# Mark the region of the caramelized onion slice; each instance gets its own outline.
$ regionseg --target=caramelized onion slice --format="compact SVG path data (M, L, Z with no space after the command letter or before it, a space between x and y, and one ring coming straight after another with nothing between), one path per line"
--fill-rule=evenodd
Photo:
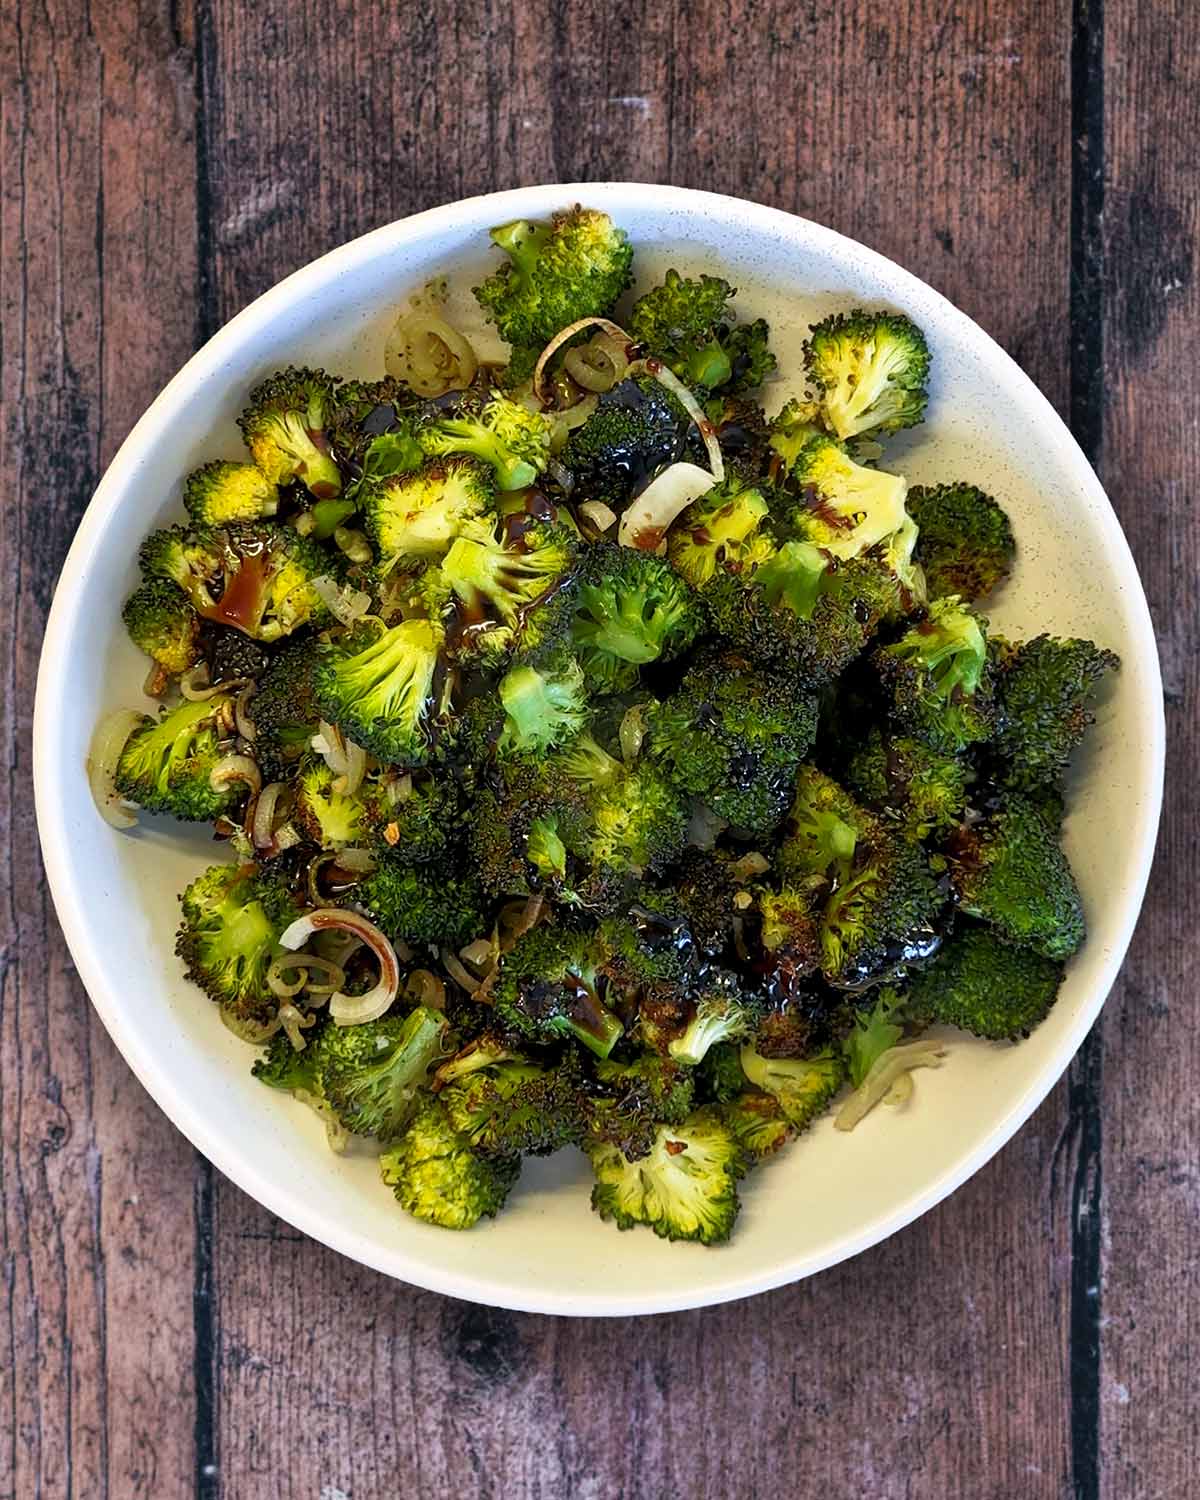
M353 1025L375 1020L387 1012L398 996L401 976L398 958L392 944L377 926L358 913L337 908L320 908L304 914L290 925L279 938L280 945L292 951L298 950L318 931L340 930L356 937L376 955L380 969L379 981L371 990L360 996L351 996L339 991L330 997L330 1015L337 1025Z

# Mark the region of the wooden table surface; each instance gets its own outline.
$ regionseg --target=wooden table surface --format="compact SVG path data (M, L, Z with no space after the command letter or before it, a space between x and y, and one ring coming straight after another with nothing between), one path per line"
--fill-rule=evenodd
M1200 1329L1200 1051L1193 1022L1197 977L1197 395L1196 191L1200 166L1200 16L1194 0L912 0L892 8L850 0L627 1L109 0L8 0L0 9L0 320L4 766L0 811L10 864L0 919L0 1498L375 1500L414 1495L651 1500L745 1495L997 1500L1182 1500L1200 1493L1196 1344ZM198 345L242 306L298 265L370 227L457 197L524 183L611 177L717 189L793 210L861 238L933 283L1001 340L1065 415L1104 479L1139 561L1160 637L1171 742L1166 815L1146 908L1120 983L1071 1071L1013 1143L950 1200L885 1245L811 1281L732 1306L648 1321L582 1322L488 1311L391 1283L304 1239L227 1184L159 1114L116 1054L73 972L41 877L31 798L29 727L37 654L57 569L100 473L145 405Z

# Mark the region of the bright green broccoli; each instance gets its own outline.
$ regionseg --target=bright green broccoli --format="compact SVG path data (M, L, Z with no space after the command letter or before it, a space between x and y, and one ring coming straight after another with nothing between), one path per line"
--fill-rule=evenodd
M702 588L711 581L719 568L735 573L768 555L759 536L759 529L768 512L768 504L759 488L745 488L737 478L731 478L706 492L684 510L668 535L668 555L672 565L696 588Z
M649 356L659 359L688 386L708 390L746 390L758 386L775 367L775 359L768 347L769 330L763 321L733 327L733 314L729 304L736 291L721 278L704 275L698 280L683 278L673 269L667 272L662 284L641 296L633 306L628 330Z
M335 850L362 844L366 835L366 800L361 791L351 794L337 788L338 778L323 758L310 754L300 765L296 779L291 817L309 839L324 849Z
M794 798L783 839L775 860L775 867L785 879L801 883L813 876L819 881L834 877L843 878L849 871L861 831L869 821L868 816L837 783L813 766L801 767L796 779Z
M363 649L349 655L344 647L324 653L314 672L314 695L323 717L338 726L346 737L387 763L419 767L438 754L448 734L446 687L439 683L445 633L439 623L415 617L385 630Z
M152 578L139 586L127 599L122 611L122 617L131 640L170 675L181 674L199 661L201 654L199 618L186 597L174 583L162 578Z
M589 680L605 691L620 691L633 683L638 667L657 660L669 660L683 652L702 630L703 616L696 595L666 560L634 548L599 542L586 551L570 636Z
M474 1148L453 1126L444 1106L435 1098L427 1098L420 1105L400 1140L380 1157L381 1176L405 1210L420 1220L448 1229L468 1229L483 1217L496 1215L520 1173L519 1157L494 1156Z
M629 283L632 252L627 236L603 213L578 206L554 215L549 224L520 220L492 229L491 238L510 259L475 289L475 296L506 341L521 348L541 347L570 323L607 313Z
M991 592L1010 572L1015 554L1015 542L1008 516L992 497L966 482L911 487L907 499L908 509L919 530L918 551L931 598L954 594L967 602L975 602Z
M386 1142L397 1139L420 1102L420 1091L426 1087L432 1067L444 1053L446 1018L438 1012L419 1005L406 1017L391 1016L351 1026L327 1028L315 1053L316 1075L320 1091L343 1127L352 1133Z
M319 1098L318 1064L320 1056L320 1039L332 1024L326 1015L318 1013L313 1026L303 1033L305 1045L301 1051L295 1048L286 1032L280 1029L271 1036L264 1051L252 1066L252 1076L267 1086L298 1096L303 1100Z
M734 974L710 968L695 988L689 1018L682 1034L669 1042L667 1052L675 1061L691 1066L700 1064L710 1048L719 1043L741 1040L752 1032L758 1018L758 1007L746 997Z
M272 376L251 392L248 407L237 420L256 466L271 485L284 485L299 479L314 497L325 500L340 495L342 484L340 472L330 452L326 428L335 406L335 383L321 371L291 368Z
M678 1125L660 1125L648 1154L631 1161L614 1145L599 1144L588 1147L596 1179L591 1202L601 1218L614 1221L621 1230L645 1224L662 1238L713 1244L728 1239L739 1209L736 1183L746 1164L735 1136L716 1111L703 1109Z
M889 736L873 727L846 764L845 775L849 789L871 806L896 819L909 838L923 839L934 833L943 833L958 823L963 815L973 773L964 758L934 749L922 741L906 736Z
M1060 640L1044 635L1004 652L998 677L999 723L994 746L1003 763L1006 783L1031 793L1056 784L1093 719L1088 703L1102 678L1119 667L1119 657L1085 640Z
M662 469L683 457L689 430L689 417L677 399L652 377L646 376L624 380L602 396L590 417L572 433L560 457L574 479L573 498L602 501L618 513Z
M497 692L503 719L496 745L496 753L500 758L538 756L572 738L582 729L587 717L587 699L583 672L573 657L566 653L560 653L537 666L522 664L511 668L499 682Z
M833 316L812 327L805 349L805 362L811 379L820 392L823 409L834 433L842 440L870 433L886 434L922 422L929 397L925 388L930 362L929 348L920 329L903 314L872 313L859 309Z
M518 1035L532 1040L551 1041L572 1036L599 1057L607 1057L623 1030L620 1021L603 1003L598 947L590 935L544 924L523 935L501 960L500 977L493 993L495 1014Z
M961 911L989 923L1005 938L1054 960L1065 960L1079 949L1086 933L1080 893L1055 833L1032 804L1014 796L1005 807L985 820L955 832L949 846L953 892Z
M233 523L257 521L274 516L278 508L279 494L277 485L268 480L256 465L216 460L207 463L190 474L185 482L183 500L189 515L197 525L222 526Z
M149 812L169 814L185 821L211 821L230 808L245 795L245 783L222 775L223 741L233 738L233 701L227 694L219 694L201 701L185 700L172 709L165 709L156 720L148 717L128 737L118 759L115 784L121 796Z
M688 809L662 773L645 760L627 768L601 748L589 734L581 734L556 756L550 770L578 786L585 793L590 824L585 852L591 865L636 879L657 872L683 851Z
M793 1129L803 1131L827 1108L845 1080L845 1066L840 1056L830 1047L810 1057L801 1059L761 1056L752 1045L743 1045L740 1056L741 1066L750 1083L774 1097Z
M1054 1002L1063 976L1061 963L1005 941L983 926L961 927L947 940L933 962L913 976L906 1003L906 1013L916 1021L951 1025L991 1040L1015 1040L1028 1035L1045 1018Z
M429 460L416 470L396 473L379 480L364 482L357 496L368 536L374 545L379 575L385 578L395 569L443 556L461 533L480 528L496 509L493 483L487 469L473 458L458 454L446 458Z
M718 816L744 835L769 835L790 805L795 771L814 740L817 718L815 698L793 679L751 669L745 661L731 654L695 665L684 676L676 692L649 710L649 751L679 790L702 799Z
M431 872L423 867L414 868L389 859L383 861L354 891L354 897L387 935L412 944L439 944L455 950L490 931L491 924L480 888L473 876Z
M268 522L222 527L172 528L154 533L141 545L140 562L146 579L168 578L185 592L197 613L216 624L234 627L256 640L273 642L308 624L320 626L330 620L329 608L314 585L314 580L335 576L338 565L319 545L299 535L293 528Z
M879 649L874 656L875 665L891 697L893 717L903 732L951 755L991 736L996 722L984 629L986 622L973 615L954 595L932 601L924 618L894 643Z
M266 1029L274 1019L280 1002L267 985L267 971L280 950L277 938L299 913L299 905L282 880L259 872L253 865L225 865L210 867L188 886L181 897L182 917L175 950L184 963L186 975L217 1003L233 1026L248 1035L256 1028Z
M491 466L497 489L503 492L521 489L533 484L545 468L550 456L551 422L543 414L494 392L491 399L481 403L477 398L463 398L453 415L442 415L417 430L416 436L424 452L431 455L468 454Z

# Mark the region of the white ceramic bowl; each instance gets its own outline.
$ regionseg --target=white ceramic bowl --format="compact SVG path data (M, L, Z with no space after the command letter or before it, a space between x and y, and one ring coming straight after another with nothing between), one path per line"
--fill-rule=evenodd
M1163 759L1161 688L1152 624L1130 551L1099 483L1057 414L1010 358L975 324L922 282L877 254L816 224L732 198L658 186L590 184L520 189L438 208L363 236L289 277L232 320L173 379L122 445L81 522L53 604L43 648L34 727L37 810L50 886L74 960L99 1014L132 1068L172 1121L234 1182L296 1227L363 1263L426 1288L490 1304L556 1313L628 1314L685 1308L739 1297L801 1278L852 1255L909 1223L969 1177L1015 1132L1059 1077L1097 1015L1120 965L1139 910L1156 835ZM617 1233L588 1210L589 1170L576 1152L529 1164L502 1217L458 1236L413 1221L394 1205L370 1161L333 1157L312 1114L250 1078L251 1052L220 1025L215 1009L182 979L172 951L179 890L213 853L205 834L150 820L133 833L115 833L94 812L83 767L93 726L116 705L138 705L145 664L123 635L118 605L135 582L137 548L146 532L179 516L180 477L202 459L241 452L234 419L253 380L290 360L378 375L389 308L435 273L453 272L470 314L469 288L490 262L487 228L519 216L540 216L578 200L607 210L634 238L639 283L648 285L668 264L723 273L740 288L739 311L770 318L783 373L776 402L799 382L801 341L811 320L852 303L881 303L904 309L925 329L935 360L928 423L889 445L887 460L917 482L968 477L996 494L1012 514L1021 553L1014 577L990 613L1001 629L1081 634L1118 650L1124 662L1076 772L1065 841L1083 891L1090 933L1050 1018L1021 1046L994 1046L955 1035L945 1067L918 1075L915 1101L902 1111L878 1110L850 1135L835 1133L828 1118L748 1181L733 1243L718 1249L663 1243L648 1232Z

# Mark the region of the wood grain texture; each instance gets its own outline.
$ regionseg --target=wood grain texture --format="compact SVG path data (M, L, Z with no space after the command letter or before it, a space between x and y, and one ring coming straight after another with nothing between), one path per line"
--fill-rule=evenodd
M1195 834L1200 811L1196 772L1199 749L1200 535L1194 502L1200 479L1194 352L1200 305L1196 260L1200 229L1195 188L1200 176L1200 97L1196 86L1200 17L1187 0L1161 6L1106 8L1104 239L1104 413L1102 474L1137 558L1160 640L1168 734L1166 806L1157 860L1135 943L1103 1017L1103 1212L1101 1224L1101 1412L1102 1494L1109 1500L1132 1495L1178 1500L1195 1492L1200 1451L1200 1411L1193 1395L1200 1359L1200 1274L1196 1254L1200 1217L1200 1102L1195 1085L1200 1059L1194 1011L1200 978L1196 907L1200 860ZM1137 104L1151 95L1159 102L1151 111Z
M59 564L98 476L129 426L194 344L195 281L194 109L189 44L181 17L151 3L97 9L54 2L44 5L11 4L0 9L3 174L0 182L1 470L6 477L0 568L3 581L3 777L0 781L0 845L7 861L0 929L0 1180L3 1190L3 1281L0 1324L0 1497L167 1496L190 1492L192 1465L190 1363L178 1368L191 1333L193 1151L166 1123L118 1058L72 971L41 880L31 799L29 733L35 669L45 615Z
M1195 1056L1183 1009L1196 986L1197 943L1175 894L1194 890L1196 565L1195 297L1196 19L1185 0L1160 7L977 0L969 5L596 0L465 0L383 8L363 0L14 1L0 10L0 467L13 495L0 528L4 748L0 832L9 860L0 925L0 1497L391 1500L397 1493L630 1500L737 1494L1072 1500L1190 1495L1199 1444L1187 1357L1195 1328ZM1103 471L1141 561L1163 640L1176 786L1146 918L1097 1047L1006 1150L948 1202L884 1246L810 1282L733 1306L653 1320L583 1323L481 1310L388 1282L304 1239L215 1176L146 1099L85 1004L41 886L30 802L28 732L37 649L55 573L97 475L132 421L192 346L278 278L351 235L440 201L531 181L620 177L712 188L799 211L867 241L932 282L987 327L1081 425L1104 390ZM1103 1165L1102 1295L1093 1309L1079 1273L1096 1166ZM1072 138L1076 177L1102 167L1098 194L1072 195ZM1103 318L1104 379L1087 378Z

